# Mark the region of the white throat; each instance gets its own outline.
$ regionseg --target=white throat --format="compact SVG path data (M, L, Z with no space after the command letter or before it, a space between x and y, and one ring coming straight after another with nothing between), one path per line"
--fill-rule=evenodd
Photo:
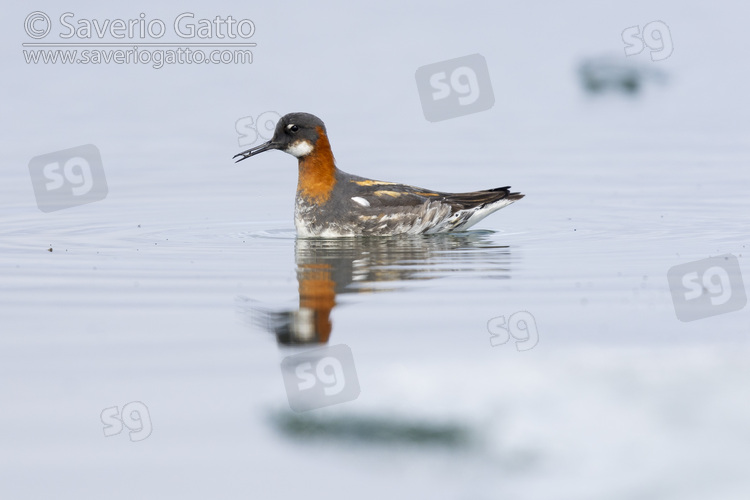
M290 154L298 158L310 154L313 150L313 145L309 141L303 140L299 140L290 145L285 151L285 152Z

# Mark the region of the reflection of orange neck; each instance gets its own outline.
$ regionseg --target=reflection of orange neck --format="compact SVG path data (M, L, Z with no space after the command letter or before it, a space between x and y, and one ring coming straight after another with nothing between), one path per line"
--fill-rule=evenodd
M335 175L336 167L329 141L325 132L322 128L318 126L317 131L319 136L312 153L300 158L298 164L299 169L297 194L312 203L320 205L327 201L336 182Z
M314 310L314 329L318 342L327 344L332 328L330 317L331 311L335 305L335 283L331 278L331 266L327 264L306 264L300 266L298 277L299 283L300 309L306 308Z

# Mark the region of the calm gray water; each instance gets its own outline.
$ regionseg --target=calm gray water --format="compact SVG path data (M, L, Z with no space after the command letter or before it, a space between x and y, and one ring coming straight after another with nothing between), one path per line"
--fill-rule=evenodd
M0 498L292 498L741 499L750 494L746 468L750 438L748 307L685 322L678 319L666 274L672 267L727 254L735 255L747 291L750 224L748 114L745 9L642 2L607 7L584 3L538 7L394 5L368 9L340 4L325 11L313 7L233 4L107 7L79 1L69 6L38 5L55 20L67 10L79 18L174 18L182 12L250 18L257 24L253 65L96 65L26 64L21 53L27 11L15 8L3 16L3 181L0 185L0 400ZM428 237L333 240L296 240L292 220L296 170L294 158L274 151L235 165L230 158L240 150L236 121L268 112L312 111L326 122L339 168L360 175L452 192L509 185L528 196L488 218L468 233ZM476 53L486 58L495 98L493 109L434 123L424 119L414 76L420 66ZM91 143L100 150L108 191L101 201L47 213L40 211L27 167L33 157ZM350 349L360 393L346 402L302 412L292 412L281 366L284 358L342 344ZM665 81L647 80L636 93L585 93L575 71L582 59L603 54L665 73ZM625 59L621 31L658 20L668 23L675 50L668 59L652 62L647 52Z

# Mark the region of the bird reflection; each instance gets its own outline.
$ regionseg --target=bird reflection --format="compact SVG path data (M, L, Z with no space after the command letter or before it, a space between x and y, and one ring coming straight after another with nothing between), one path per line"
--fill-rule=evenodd
M333 327L331 313L337 303L338 295L385 292L408 288L411 281L436 279L457 273L502 279L509 278L510 252L507 246L498 246L490 240L491 231L470 231L472 232L417 236L321 239L296 239L295 254L299 287L299 306L290 310L272 310L258 306L254 300L248 309L253 323L274 334L280 345L324 344L329 341Z

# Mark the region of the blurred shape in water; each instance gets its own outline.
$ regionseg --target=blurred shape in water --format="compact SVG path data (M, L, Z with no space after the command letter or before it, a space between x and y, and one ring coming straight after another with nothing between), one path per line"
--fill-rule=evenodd
M582 60L578 68L578 74L585 91L592 94L599 94L611 91L629 95L635 95L642 91L647 82L665 83L667 79L666 73L648 64L640 63L631 59L627 59L621 56L611 56L607 55L588 58Z
M426 447L443 447L452 449L469 447L473 441L469 427L453 422L432 422L400 419L396 417L358 416L354 415L328 416L324 418L316 417L310 414L295 414L286 412L273 415L272 424L284 435L291 438L318 439L355 442L366 444L391 445L402 446L406 445Z

